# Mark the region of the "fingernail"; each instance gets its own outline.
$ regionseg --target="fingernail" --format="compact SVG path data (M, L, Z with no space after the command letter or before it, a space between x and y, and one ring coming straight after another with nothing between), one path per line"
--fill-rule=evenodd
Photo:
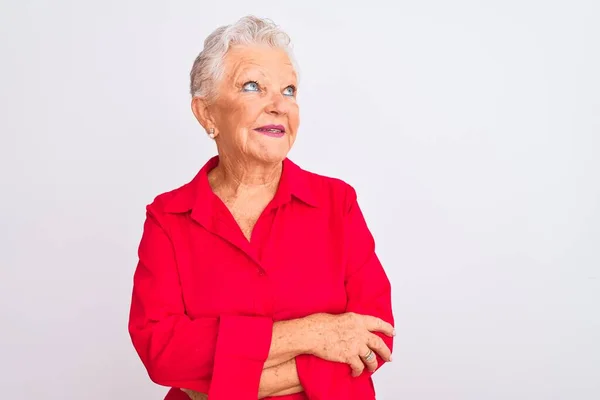
M393 336L396 336L396 330L394 329L392 333Z
M392 355L390 355L389 359L389 363L390 361L391 363L393 358Z

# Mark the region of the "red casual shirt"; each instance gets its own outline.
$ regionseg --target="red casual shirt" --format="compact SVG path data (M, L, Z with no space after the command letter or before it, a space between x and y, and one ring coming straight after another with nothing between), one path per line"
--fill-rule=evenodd
M389 281L375 253L374 242L358 205L355 190L343 181L314 174L303 170L287 158L283 163L283 172L277 192L256 223L250 242L246 239L226 206L212 191L208 181L208 172L218 164L218 157L214 157L205 165L191 182L173 191L160 195L149 205L139 248L139 261L135 273L129 327L132 342L151 378L157 384L172 387L165 399L188 399L178 388L186 388L208 393L209 400L257 400L260 377L270 348L273 323L323 312L335 314L350 312L373 315L393 324ZM327 361L311 355L301 355L296 358L299 379L306 392L277 398L281 400L367 400L376 398L369 371L354 379L349 365ZM393 339L378 333L391 349ZM378 356L379 367L385 362Z

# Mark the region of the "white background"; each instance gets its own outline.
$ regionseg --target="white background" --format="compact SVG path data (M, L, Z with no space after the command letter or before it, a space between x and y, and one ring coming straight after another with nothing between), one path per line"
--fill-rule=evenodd
M128 338L127 321L132 277L146 204L157 194L186 183L216 150L189 111L188 73L205 37L215 28L250 13L273 19L291 34L303 77L300 86L301 130L291 158L306 169L344 179L355 186L392 284L398 332L395 360L376 375L379 400L439 400L547 399L592 400L600 399L600 43L600 3L593 1L304 1L0 1L0 267L0 399L160 399L166 390L151 383Z

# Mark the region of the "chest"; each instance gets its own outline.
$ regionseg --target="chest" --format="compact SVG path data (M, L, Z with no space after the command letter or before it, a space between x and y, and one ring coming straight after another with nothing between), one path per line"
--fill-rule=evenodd
M230 213L234 222L239 228L247 241L251 241L253 231L256 224L260 217L264 207L235 207L235 205L229 206Z
M219 190L215 190L215 194L220 198L227 210L221 209L222 213L227 214L225 218L231 216L234 223L238 226L246 240L251 241L252 233L257 222L272 199L274 195L273 190L266 190L244 196L229 195L225 193L221 193Z
M238 220L240 230L252 232L252 242L245 240L225 221L215 220L214 226L201 226L191 220L183 221L174 234L179 235L178 240L173 240L187 313L192 317L207 316L217 317L222 314L259 315L271 316L276 320L295 318L318 312L343 312L346 304L343 238L339 235L343 227L335 219L327 218L317 209L294 209L290 206L263 217L249 215Z

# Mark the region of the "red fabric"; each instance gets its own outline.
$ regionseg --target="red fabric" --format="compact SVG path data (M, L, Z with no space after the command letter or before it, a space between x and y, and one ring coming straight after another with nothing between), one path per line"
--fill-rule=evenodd
M389 281L375 254L374 243L357 203L355 191L346 182L305 172L288 159L284 160L282 177L276 195L257 221L250 241L246 240L228 209L209 187L207 173L219 163L215 156L205 165L191 182L173 191L160 195L147 208L147 216L139 249L139 261L135 272L129 326L132 342L154 383L173 388L165 398L174 400L186 398L178 388L186 388L208 393L210 400L257 400L260 376L269 352L273 323L321 312L338 314L349 311L377 316L393 324ZM348 365L326 361L313 356L297 356L298 374L306 393L277 397L278 400L329 400L346 399L366 400L375 398L370 372L353 379ZM392 339L382 336L391 348Z

